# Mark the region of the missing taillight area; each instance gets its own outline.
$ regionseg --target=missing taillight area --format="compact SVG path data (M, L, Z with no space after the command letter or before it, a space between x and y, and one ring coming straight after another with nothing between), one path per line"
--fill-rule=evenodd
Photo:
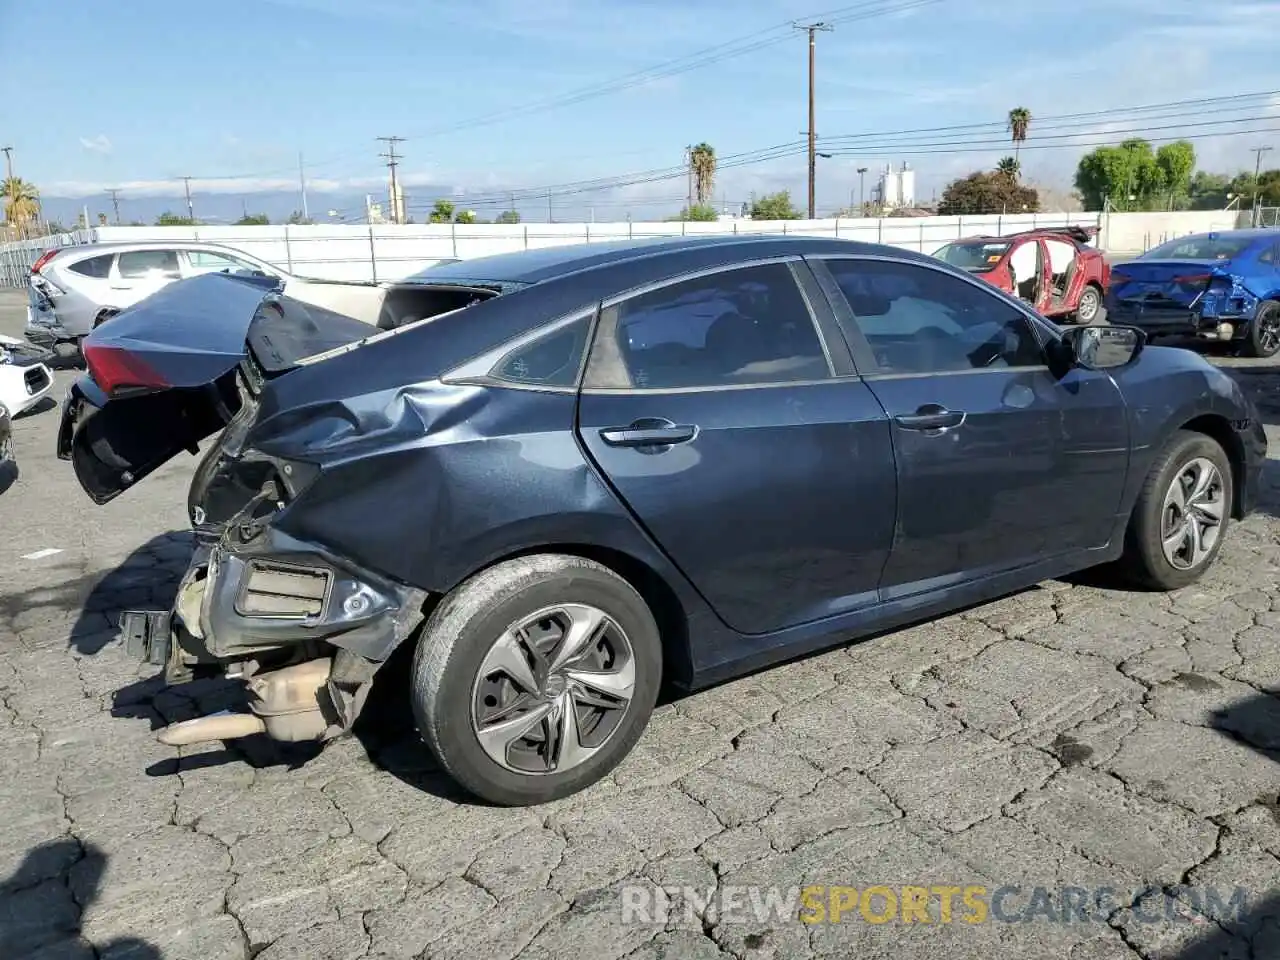
M32 265L31 270L31 274L39 274L43 267L60 252L60 248L55 247L47 250L42 253Z
M248 562L236 605L236 611L245 616L288 619L306 619L319 616L323 611L330 591L331 575L329 570L283 564L278 562L255 559Z
M123 348L86 343L83 347L84 360L90 376L107 395L114 398L131 394L167 389L172 385L165 377L143 360Z

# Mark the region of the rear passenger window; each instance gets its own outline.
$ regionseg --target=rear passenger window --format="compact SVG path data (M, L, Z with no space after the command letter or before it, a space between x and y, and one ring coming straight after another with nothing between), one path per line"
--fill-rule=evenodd
M611 389L669 389L795 382L828 378L832 374L811 314L788 265L777 263L739 268L675 283L622 302L604 311L587 378L587 386Z
M562 387L576 386L590 328L591 316L585 316L518 347L503 357L489 375L495 379L507 382L535 386Z
M991 368L995 369L1038 366L1045 362L1042 349L1028 319L1015 307L973 283L938 270L912 264L870 260L826 260L826 264L854 314L852 328L845 331L851 340L863 336L876 358L880 373L921 374Z
M150 250L119 253L118 271L121 278L138 279L159 275L168 278L176 278L180 276L176 251L168 250Z
M102 255L91 257L69 265L68 269L84 276L102 279L109 277L113 255Z

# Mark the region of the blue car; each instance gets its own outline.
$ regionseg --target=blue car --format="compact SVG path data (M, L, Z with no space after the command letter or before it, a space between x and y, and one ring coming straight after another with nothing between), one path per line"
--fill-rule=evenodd
M475 795L503 805L533 804L577 792L609 772L638 741L662 684L684 691L1110 561L1135 584L1166 590L1193 583L1214 562L1230 523L1252 509L1267 444L1257 413L1233 380L1190 351L1146 346L1142 332L1123 326L1056 327L1014 298L940 260L888 247L804 237L704 237L561 247L439 265L388 291L385 315L374 327L228 276L178 281L92 333L83 343L88 372L70 390L57 445L92 500L106 504L177 454L216 434L195 469L188 505L198 547L171 609L128 611L120 623L126 647L176 684L213 673L245 681L248 710L170 725L159 736L174 745L264 733L279 740L323 740L349 731L370 697L410 696L420 732L444 770ZM394 670L409 673L404 689L372 682Z
M1114 265L1105 301L1110 321L1139 327L1151 337L1174 335L1233 342L1248 356L1267 358L1280 351L1280 229L1253 229L1196 234L1166 242L1132 261Z

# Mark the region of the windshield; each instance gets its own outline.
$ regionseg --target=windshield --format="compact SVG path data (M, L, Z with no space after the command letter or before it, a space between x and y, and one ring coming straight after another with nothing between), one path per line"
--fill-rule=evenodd
M1006 242L970 241L949 244L938 250L934 255L949 264L969 271L980 272L991 270L999 263L1011 245Z
M1229 237L1210 234L1180 238L1166 243L1149 250L1138 259L1181 259L1204 260L1227 260L1237 256L1247 248L1254 240L1250 237Z

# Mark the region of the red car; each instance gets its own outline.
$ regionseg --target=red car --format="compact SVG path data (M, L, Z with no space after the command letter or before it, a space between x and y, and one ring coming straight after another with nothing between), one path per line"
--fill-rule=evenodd
M1101 252L1088 244L1098 232L1094 227L1067 227L1038 229L999 237L974 237L957 240L936 251L935 256L954 266L960 267L1034 306L1041 314L1057 321L1090 324L1098 319L1110 275L1110 267Z

